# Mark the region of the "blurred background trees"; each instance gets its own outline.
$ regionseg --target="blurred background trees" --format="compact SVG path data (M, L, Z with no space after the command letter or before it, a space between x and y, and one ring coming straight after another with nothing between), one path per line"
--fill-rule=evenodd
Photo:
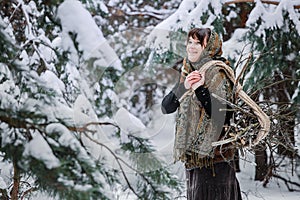
M267 183L272 176L281 177L277 169L285 165L300 166L299 155L299 92L300 86L299 49L299 5L294 1L226 1L150 1L71 0L61 1L13 0L15 1L1 0L0 5L0 123L1 160L0 193L2 199L29 199L37 192L45 192L50 196L69 199L83 199L94 198L111 199L124 194L147 199L173 199L181 195L180 183L172 173L171 167L156 155L150 140L134 134L131 127L124 140L124 129L121 123L116 123L112 118L119 113L118 117L131 116L144 125L138 127L138 132L143 132L143 126L151 126L158 110L161 99L177 80L177 73L172 68L184 55L184 46L185 34L193 26L203 26L213 28L222 35L224 42L224 55L230 59L232 68L239 74L250 54L249 64L245 71L241 80L245 90L263 109L270 117L272 123L270 135L252 152L256 155L256 172L255 179ZM243 113L245 121L243 127L255 122ZM140 164L151 160L152 170ZM133 156L139 153L146 156L145 161L138 156ZM126 108L125 114L120 114L120 108ZM94 39L94 35L99 36L99 40ZM237 124L243 119L237 118Z

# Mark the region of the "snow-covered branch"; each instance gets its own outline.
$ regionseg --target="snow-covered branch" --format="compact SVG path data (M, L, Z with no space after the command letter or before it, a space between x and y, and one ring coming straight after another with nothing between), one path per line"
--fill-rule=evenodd
M166 18L166 16L168 16L174 11L170 10L164 10L166 11L156 10L155 9L146 7L146 8L141 9L133 8L129 5L127 3L126 9L121 9L114 6L111 6L107 5L107 7L112 15L114 16L121 17L131 16L146 17L153 18L158 20L162 20Z
M230 1L226 0L224 2L225 5L233 4L242 3L254 3L257 1L253 0L228 0ZM261 2L266 4L277 5L281 2L279 1L263 0ZM295 10L296 9L300 9L300 4L296 4L298 5L294 5Z

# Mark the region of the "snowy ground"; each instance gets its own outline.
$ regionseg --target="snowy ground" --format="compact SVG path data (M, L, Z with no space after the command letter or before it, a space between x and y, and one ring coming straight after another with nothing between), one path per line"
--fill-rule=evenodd
M254 181L254 166L248 164L244 167L242 166L242 172L237 174L237 176L239 180L242 192L243 198L243 200L300 200L300 192L289 192L283 181L273 178L267 186L268 187L262 187L262 182ZM295 181L297 178L295 177L294 177ZM299 183L299 179L298 178L298 183Z

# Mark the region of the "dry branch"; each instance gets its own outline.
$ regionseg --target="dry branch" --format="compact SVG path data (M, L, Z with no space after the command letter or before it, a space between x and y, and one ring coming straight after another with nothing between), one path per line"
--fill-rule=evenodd
M289 186L292 185L296 186L300 188L300 184L299 183L288 180L287 179L280 176L276 174L273 174L272 176L281 180L284 181L285 184L290 192L294 192L295 191L299 192L300 190L300 189L296 190L298 189L293 189Z
M133 193L140 199L141 197L135 190L131 185L129 180L125 172L121 163L122 163L137 174L138 175L154 190L155 190L154 186L153 185L148 179L147 177L143 175L140 171L136 169L131 166L125 161L114 153L111 148L110 148L104 144L96 140L91 137L86 133L83 134L90 140L96 144L97 144L103 147L110 152L110 153L114 158L115 159L124 178L128 186Z

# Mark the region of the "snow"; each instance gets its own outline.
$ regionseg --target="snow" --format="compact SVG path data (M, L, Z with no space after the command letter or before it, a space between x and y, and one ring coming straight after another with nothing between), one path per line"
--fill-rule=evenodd
M278 28L285 32L286 32L290 31L287 29L283 29L285 24L284 23L283 16L284 12L287 12L291 20L295 24L297 32L300 33L300 21L298 16L294 8L295 5L299 5L299 1L287 0L281 0L277 6L267 6L260 1L256 1L256 2L255 6L251 12L247 21L246 24L249 27L255 27L258 20L259 19L260 19L264 22L259 27L255 34L259 36L264 36L264 31L270 29Z
M59 6L58 11L58 17L61 21L63 29L63 33L61 37L62 47L66 50L70 50L73 54L73 60L76 64L77 57L76 50L72 41L69 35L70 31L71 32L76 34L76 39L79 45L79 50L83 52L83 57L85 61L91 58L97 58L97 67L105 68L109 66L114 66L117 70L122 70L118 57L114 51L109 45L107 41L104 37L101 31L93 19L90 13L83 7L82 3L76 0L66 0ZM73 14L76 13L76 15Z
M75 136L64 126L62 124L56 123L54 123L49 125L46 128L46 133L49 134L61 134L58 140L61 146L68 147L78 154L77 155L78 159L83 160L85 160L92 166L95 164L89 160L88 159L89 157L87 153Z
M121 107L116 113L114 119L117 125L120 127L121 131L121 141L124 143L129 142L128 135L129 134L135 135L140 137L141 135L140 136L141 133L145 134L145 130L146 128L144 124L136 117L127 110L125 108Z
M292 100L296 99L300 93L300 81L298 84L298 88L297 88L292 96Z
M214 9L214 14L209 14L209 17L205 24L202 24L200 18L205 12L210 11L207 9L210 1L203 0L183 0L180 5L178 9L171 15L160 23L152 30L147 39L147 46L157 50L161 53L165 52L170 49L170 32L176 31L180 29L184 31L188 31L190 27L194 26L199 27L204 27L213 28L211 25L218 15L221 14L222 3L224 3L227 1L211 1L211 3ZM300 34L300 21L298 15L295 10L294 6L299 4L299 1L287 0L281 0L277 6L272 5L264 4L260 1L255 1L255 6L251 12L245 26L256 28L257 21L261 18L263 22L255 33L256 35L264 37L264 31L269 29L280 28L286 32L290 31L285 27L283 16L284 12L287 12L290 18L295 25ZM234 16L231 13L230 16Z
M74 187L75 190L80 191L87 191L93 188L92 185L86 184L88 185L82 185L76 184Z
M146 46L151 47L152 47L157 50L161 49L162 52L164 52L170 48L170 38L168 38L170 30L171 31L177 30L179 26L185 24L185 26L182 26L184 31L188 29L188 25L187 21L188 21L189 12L193 9L194 9L194 5L198 4L201 2L198 0L199 1L191 0L183 0L180 5L177 11L170 16L166 19L157 25L155 26L154 30L152 30L147 39L147 43ZM203 1L204 3L207 1ZM176 23L176 28L175 26Z
M51 91L51 90L55 91L58 95L62 96L65 91L65 86L63 82L51 71L50 70L46 70L45 72L41 74L40 78L41 82L42 80L47 87L48 85L49 90Z
M37 132L33 135L33 139L30 141L25 145L25 149L23 153L23 156L30 156L38 160L40 160L45 163L46 168L51 169L55 168L60 166L60 162L58 158L56 158L52 151L51 147L50 147L41 134Z
M0 189L6 189L7 187L6 183L5 182L1 176L0 179Z
M241 172L236 174L240 184L243 199L258 200L264 199L265 200L300 200L299 192L289 192L287 187L282 181L276 178L271 178L269 182L266 187L263 186L263 182L255 181L254 182L255 167L248 162L254 160L254 156L250 153L246 153L245 160L240 160ZM299 183L299 179L295 173L292 177L291 172L292 167L289 163L285 168L286 172L284 177L292 181ZM281 175L285 173L282 170L280 174ZM294 170L299 171L299 167Z
M71 81L73 87L81 91L74 98L73 104L67 104L62 98L54 99L49 106L45 106L45 102L41 99L23 98L19 101L14 98L20 94L20 90L15 84L9 68L5 64L0 64L0 80L5 76L9 79L0 84L0 109L9 109L13 112L19 110L46 115L47 121L53 122L46 127L46 135L59 134L58 141L53 140L49 137L45 138L38 132L33 133L33 138L25 145L24 156L30 156L43 162L48 169L53 169L60 166L60 162L53 153L49 145L68 147L78 153L76 157L95 167L94 160L90 159L90 154L96 159L105 157L112 158L110 154L97 144L91 141L87 136L109 147L114 151L119 148L119 141L107 133L114 133L114 127L103 127L92 125L87 127L94 134L82 135L82 141L86 148L78 141L74 134L66 126L81 128L88 123L99 122L92 103L93 91L90 82L85 79L86 71L111 66L118 70L122 71L121 62L114 50L108 43L91 15L79 0L65 0L59 7L57 17L61 20L63 33L51 41L46 38L43 30L38 30L39 36L34 35L30 27L26 29L27 37L32 40L41 40L46 44L53 47L71 51L70 62L65 65L66 74L60 79L56 76L55 67L49 64L56 59L51 48L42 45L38 48L45 61L49 62L48 69L40 75L33 71L29 71L29 64L39 59L39 55L30 56L24 51L20 52L21 66L27 76L43 87L47 91L54 91L59 98L66 92L66 85L61 79L65 78ZM152 107L153 120L146 125L137 117L124 107L127 103L112 91L108 91L106 95L117 104L118 109L112 119L104 117L103 120L118 124L121 130L121 142L128 142L128 135L132 134L150 140L153 147L157 150L155 154L169 166L173 169L175 175L185 182L184 168L181 163L173 163L172 151L174 142L175 114L165 116L161 112L159 103ZM178 28L187 31L191 25L210 27L212 22L217 17L211 14L206 24L201 24L199 18L207 9L208 1L202 0L183 0L180 4L179 9L155 27L147 38L147 46L153 48L159 53L170 49L179 55L183 55L180 49L176 49L176 43L184 44L183 40L171 41L170 35L177 34L184 39L186 34L177 33ZM242 172L237 174L243 194L244 199L256 200L263 199L267 200L300 199L299 193L289 192L282 181L272 178L265 189L261 182L253 181L254 174L253 157L246 155L246 161L241 161L241 168ZM286 11L300 33L299 14L293 9L293 5L299 5L300 1L290 0L280 0L278 6L267 6L260 1L256 1L254 9L251 13L247 22L247 28L251 27L256 23L258 18L262 18L264 23L256 34L261 35L265 29L284 27L282 13ZM236 51L248 46L239 39L246 33L247 29L236 29L231 39L224 43L224 57L237 58L240 53ZM11 184L8 180L11 174L7 166L11 166L1 160L0 165L0 189L6 188ZM2 123L0 125L2 147L13 142L10 136L13 131ZM78 185L66 177L60 177L59 181L83 191L91 189L91 185ZM22 4L22 10L35 13L37 9L35 4L32 0L28 5ZM7 26L5 32L13 38L11 25L0 17L0 26ZM295 127L296 137L296 147L300 152L300 129L299 125ZM215 14L221 13L221 1L212 1ZM95 181L101 183L106 182L101 174L95 172ZM88 69L85 62L95 58L94 68ZM284 176L298 183L300 179L285 172ZM79 49L76 49L69 32L76 34L76 41ZM107 162L111 168L115 169L116 163L110 158ZM101 9L108 14L108 10L103 2L99 0ZM95 72L93 79L97 81L101 79L101 74ZM157 12L146 6L142 13ZM113 6L118 4L119 0L110 0L108 5ZM155 16L160 17L171 13L165 10ZM295 99L299 94L299 88L291 98ZM131 14L138 14L138 12L131 12L128 7L123 7ZM288 59L294 59L296 55L291 54ZM78 50L82 52L82 57L78 57ZM165 83L166 87L171 88L170 83ZM32 92L38 88L32 85ZM29 15L25 15L25 19L29 21ZM245 56L250 49L245 48ZM151 64L147 63L145 67L150 68ZM38 195L37 199L46 198ZM299 166L295 166L299 174ZM238 67L237 74L242 70ZM127 26L120 26L121 30ZM108 192L109 186L105 186ZM63 121L64 125L58 123ZM229 14L233 17L234 13Z
M107 7L106 6L103 1L100 1L100 10L106 13L109 13L109 11Z

